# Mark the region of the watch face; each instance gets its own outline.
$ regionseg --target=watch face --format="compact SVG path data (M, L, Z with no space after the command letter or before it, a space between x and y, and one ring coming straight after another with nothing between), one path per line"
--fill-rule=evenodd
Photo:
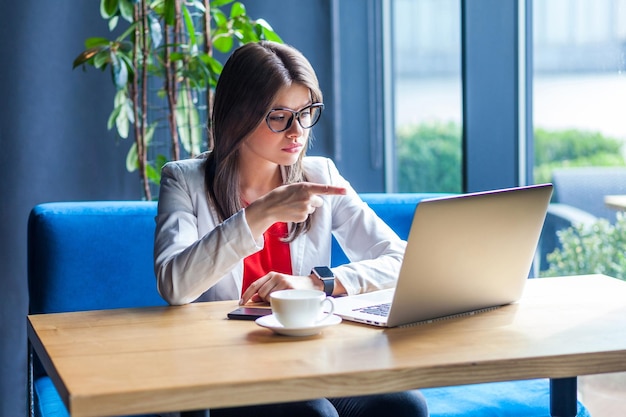
M333 278L334 276L333 272L332 271L329 267L315 267L314 269L317 275L321 277L322 278Z

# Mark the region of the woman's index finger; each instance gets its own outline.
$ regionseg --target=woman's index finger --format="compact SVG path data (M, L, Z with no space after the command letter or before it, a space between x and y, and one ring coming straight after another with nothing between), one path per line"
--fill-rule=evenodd
M309 183L309 190L311 193L323 195L345 195L347 191L345 187L336 186L325 184Z

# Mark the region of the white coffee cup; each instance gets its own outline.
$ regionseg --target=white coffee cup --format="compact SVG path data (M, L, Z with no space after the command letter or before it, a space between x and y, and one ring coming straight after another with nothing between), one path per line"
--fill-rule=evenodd
M323 291L313 290L307 290L291 289L276 291L270 294L270 302L273 314L280 324L287 328L297 328L310 327L318 324L332 314L334 310L334 305L331 298L327 297ZM324 312L326 304L328 311Z

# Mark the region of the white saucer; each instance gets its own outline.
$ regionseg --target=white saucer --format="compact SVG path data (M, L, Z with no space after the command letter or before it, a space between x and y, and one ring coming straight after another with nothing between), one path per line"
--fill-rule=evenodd
M259 317L254 321L260 326L271 330L278 334L290 336L309 336L319 334L325 327L336 325L342 322L341 317L332 314L317 324L312 326L296 328L287 328L278 322L274 315L270 314L265 316Z

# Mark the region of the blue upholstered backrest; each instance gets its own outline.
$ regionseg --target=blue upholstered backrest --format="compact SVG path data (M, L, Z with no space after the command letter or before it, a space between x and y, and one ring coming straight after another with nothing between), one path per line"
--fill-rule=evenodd
M47 203L36 206L31 212L28 225L28 249L29 309L31 313L44 313L159 305L165 304L157 291L153 268L153 242L155 223L156 203L151 202L131 201L107 202L77 202Z
M435 198L446 194L424 193L364 193L360 196L378 215L383 220L403 239L407 239L415 210L418 203L425 198ZM347 259L337 242L333 239L331 259L333 266L340 265L346 263Z
M450 194L434 193L365 193L360 196L402 239L407 239L410 228L416 207L421 200L429 198L434 198L444 196Z

